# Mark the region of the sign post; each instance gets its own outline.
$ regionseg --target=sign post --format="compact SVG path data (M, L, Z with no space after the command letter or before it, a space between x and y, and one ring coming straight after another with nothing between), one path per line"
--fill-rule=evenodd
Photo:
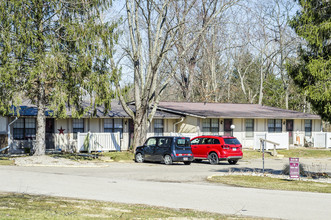
M292 178L299 179L300 177L300 173L299 162L299 158L289 158L289 162L290 166L289 175L292 180Z

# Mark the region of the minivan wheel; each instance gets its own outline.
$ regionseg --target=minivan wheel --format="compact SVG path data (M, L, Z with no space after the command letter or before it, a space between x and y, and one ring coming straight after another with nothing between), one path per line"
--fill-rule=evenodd
M217 165L219 161L218 156L215 152L213 152L209 154L208 157L210 164L215 165L216 163Z
M144 162L144 158L142 154L140 153L136 153L135 157L135 161L138 163L143 163Z
M228 160L229 164L234 165L239 161L237 160Z
M164 163L167 165L171 165L173 163L172 159L170 155L165 155L164 158Z
M184 164L186 165L190 165L192 163L189 161L185 161Z

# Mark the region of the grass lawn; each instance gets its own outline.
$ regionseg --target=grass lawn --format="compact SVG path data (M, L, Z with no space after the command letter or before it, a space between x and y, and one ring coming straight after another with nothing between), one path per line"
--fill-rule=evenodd
M0 157L0 165L14 165L15 161L14 160L10 160L10 158L8 157Z
M209 219L254 219L250 218L237 216L223 215L213 213L201 212L185 209L173 209L143 205L123 204L99 201L74 199L55 197L28 195L26 194L0 193L0 219L71 219L136 219L179 219L183 218L192 219L198 219L202 218Z
M283 155L288 158L290 157L309 158L331 158L331 150L329 149L322 149L302 148L295 148L297 149L283 150L277 150L277 153ZM263 153L256 150L251 150L243 149L244 159L252 159L261 158ZM274 158L274 157L267 153L265 153L265 157L268 158ZM271 151L273 150L269 150L269 152Z
M214 176L208 179L209 181L214 182L235 186L254 188L267 189L278 190L299 191L312 192L327 193L331 193L331 183L324 183L308 181L296 180L283 179L259 176L234 175L230 175L228 176Z
M106 152L102 153L102 156L109 157L111 157L109 158L115 161L133 161L134 157L133 153L129 151L124 151L122 152Z

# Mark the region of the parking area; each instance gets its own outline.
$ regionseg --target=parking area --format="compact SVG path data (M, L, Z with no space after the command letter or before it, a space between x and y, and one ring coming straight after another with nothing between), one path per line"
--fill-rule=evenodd
M105 177L129 180L136 180L164 182L195 182L206 183L205 179L209 176L229 172L262 172L263 165L261 157L258 159L241 160L235 165L231 165L226 161L222 161L216 165L212 165L206 160L199 162L194 162L189 165L185 165L181 162L175 163L172 165L167 165L159 163L147 162L142 163L126 162L118 162L108 163L98 167L82 167L78 168L70 165L61 167L55 167L49 166L46 168L42 166L24 167L6 167L9 169L21 170L33 172L42 172L85 176L100 177ZM300 159L300 162L304 164L309 171L318 172L326 172L331 174L331 158L326 158L324 159ZM288 158L279 159L267 158L264 164L265 172L276 174L280 174L285 164L288 164Z

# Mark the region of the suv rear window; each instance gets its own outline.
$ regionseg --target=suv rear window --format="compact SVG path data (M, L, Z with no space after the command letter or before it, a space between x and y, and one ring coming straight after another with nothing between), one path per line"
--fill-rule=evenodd
M225 144L229 144L229 145L233 144L234 145L238 145L241 143L235 138L224 138L224 140Z
M187 138L183 139L177 139L176 141L176 145L179 147L190 147L190 139L185 139Z

